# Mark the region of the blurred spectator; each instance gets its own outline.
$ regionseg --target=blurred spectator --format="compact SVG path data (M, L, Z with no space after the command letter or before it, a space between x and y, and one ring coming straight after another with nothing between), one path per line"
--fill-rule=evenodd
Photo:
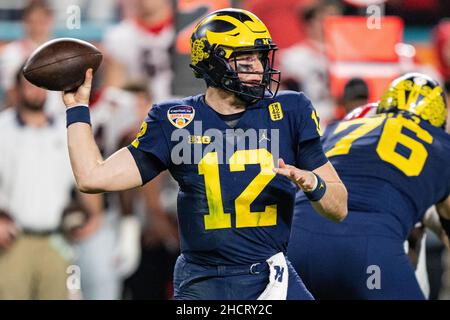
M318 2L317 0L280 0L276 1L268 0L255 0L251 1L243 1L243 7L257 15L264 22L271 32L272 37L279 48L282 49L289 47L300 41L304 40L307 35L305 32L305 27L303 19L298 19L296 12L300 9Z
M137 269L125 282L125 298L130 299L155 299L160 300L172 298L173 293L167 289L172 288L173 271L176 260L179 253L179 244L176 217L176 209L171 211L167 211L167 204L171 202L164 198L164 190L170 192L169 198L176 201L177 195L177 189L170 191L170 183L172 178L166 173L160 175L152 181L141 188L134 190L123 192L122 197L127 199L129 211L136 215L145 216L141 241L141 260ZM132 140L127 139L123 141L129 144Z
M117 263L116 254L118 246L117 240L117 217L111 213L111 208L105 210L105 214L97 231L92 236L79 241L75 245L76 255L73 262L81 268L81 284L82 298L85 300L115 300L120 299L121 283L121 278L117 271Z
M300 13L300 18L304 21L307 35L306 40L280 53L280 68L282 71L284 84L289 83L289 89L296 89L305 93L311 100L321 119L324 124L333 118L334 107L334 103L330 93L328 77L328 65L323 37L323 21L326 16L341 14L341 9L340 5L337 1L323 0L312 6L303 8Z
M351 78L346 84L344 88L342 100L342 105L344 108L346 114L348 113L357 107L368 103L369 93L367 83L363 79L359 78Z
M158 209L155 205L164 201L163 191L171 179L167 174L163 174L139 191L139 197L145 197L148 217L142 239L141 260L138 269L126 280L125 285L126 290L125 297L137 300L150 299L164 300L173 298L172 284L173 280L173 273L176 260L179 253L178 240L178 234L176 218L176 212L170 212L164 211L164 207ZM175 185L175 192L170 192L170 198L176 198L176 183ZM160 192L154 192L155 188Z
M12 93L15 80L15 75L18 69L26 58L40 45L50 39L53 21L52 12L48 6L43 1L29 1L28 5L23 9L22 20L24 31L24 38L13 42L4 47L0 57L0 68L1 86L6 95L6 106L16 105Z
M106 77L106 86L121 87L128 81L138 79L148 81L150 93L156 102L169 98L171 94L171 85L172 75L169 49L173 44L174 39L173 10L170 0L136 0L136 15L134 19L123 20L120 24L111 28L104 36L104 46L107 54Z
M130 218L126 219L122 218L118 193L105 194L105 215L99 230L91 237L77 243L77 255L74 262L83 270L81 274L81 283L84 300L116 300L121 298L123 278L135 270L139 261L139 246L140 228L139 223ZM123 134L132 126L136 127L136 123L140 123L136 111L137 105L135 97L130 93L120 88L109 87L102 93L102 97L92 106L93 131L102 154L109 156L114 152Z
M105 220L99 232L90 239L80 244L83 251L76 262L82 267L89 282L84 281L83 294L85 299L120 299L122 291L122 282L137 270L147 281L138 285L145 293L138 292L135 286L127 286L126 297L137 299L141 296L167 298L160 293L166 291L167 279L171 280L175 256L171 261L164 246L175 247L175 253L178 245L176 224L171 223L160 200L160 189L167 177L162 175L143 188L107 195ZM152 101L146 81L127 81L122 88L108 87L103 92L103 97L93 106L92 115L96 139L104 156L109 156L119 147L132 141L136 135L136 128L146 117ZM150 242L154 245L151 250L147 250L141 246L141 233L143 238L142 243ZM141 255L145 268L140 265ZM97 253L94 260L90 255ZM148 267L149 260L153 269ZM176 192L171 195L176 198ZM151 271L157 269L156 273Z
M125 191L120 193L121 198L122 220L129 220L135 217L139 217L142 224L142 231L140 254L141 260L134 273L125 272L121 273L130 276L125 283L125 299L167 299L172 297L172 292L168 292L168 288L172 287L173 270L179 249L179 245L176 215L177 184L167 173L163 173L146 185L137 189ZM132 94L136 100L129 113L134 113L133 118L143 121L149 111L150 99L145 84L131 83L124 87L125 92ZM114 150L129 145L136 137L135 128L139 125L136 123L123 133L119 143ZM127 256L124 252L122 256Z
M367 104L369 97L369 91L367 83L363 79L359 78L352 78L345 84L342 96L340 100L336 109L336 120L341 120L346 115L356 108Z
M446 81L450 81L450 21L445 20L437 25L434 33L434 37L435 49L438 57L439 67L442 76Z
M43 110L47 95L45 90L34 86L24 79L20 71L16 75L15 87L17 107L8 109L0 113L0 192L0 210L2 214L0 218L0 299L66 299L68 295L66 284L66 270L70 257L70 249L59 233L64 208L69 204L74 181L67 152L65 136L65 124L63 119L51 116ZM90 218L70 236L75 239L80 240L94 232L99 224L100 214L99 197L91 195L80 195L89 210Z

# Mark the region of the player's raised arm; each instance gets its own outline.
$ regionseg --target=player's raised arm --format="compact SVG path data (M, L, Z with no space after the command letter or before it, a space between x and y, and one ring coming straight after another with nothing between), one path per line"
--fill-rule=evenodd
M342 221L347 215L347 190L329 161L312 171L298 169L294 166L286 164L281 158L278 164L279 168L274 169L275 172L285 176L298 185L299 188L302 189L310 200L312 205L316 211L326 217L336 221Z
M92 68L86 72L85 82L74 92L63 92L63 100L67 108L67 129L69 154L72 168L78 187L82 192L95 193L109 191L118 191L132 188L142 185L142 180L139 170L133 157L127 148L122 148L105 160L103 160L98 147L95 142L90 123L88 106L92 80Z

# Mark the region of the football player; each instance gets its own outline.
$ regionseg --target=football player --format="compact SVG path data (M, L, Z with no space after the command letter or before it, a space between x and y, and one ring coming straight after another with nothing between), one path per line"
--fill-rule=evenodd
M173 21L173 11L170 1L162 0L139 0L135 2L135 11L133 15L110 28L105 34L103 44L107 53L105 75L105 86L120 88L127 82L146 79L149 91L155 101L160 101L171 97L172 69L170 59L170 50L175 38L175 33ZM107 99L111 89L107 89L104 94Z
M318 299L420 299L424 298L404 249L403 244L416 223L422 220L427 209L434 204L441 216L443 226L448 233L450 181L450 136L444 131L447 112L445 98L442 89L437 82L423 74L411 73L395 79L380 101L376 117L358 118L334 124L328 128L323 141L326 154L349 190L348 216L344 222L338 225L312 213L312 208L305 196L299 193L297 198L292 232L287 255L307 286ZM373 112L373 107L365 107L361 112Z
M448 239L439 220L439 216L435 209L435 205L427 210L421 221L415 224L415 228L411 230L407 240L404 243L405 250L414 268L416 277L424 296L428 299L430 292L426 260L426 240L427 236L426 229L431 230L444 244L448 246ZM344 120L351 120L359 118L375 116L378 112L379 102L369 103L354 109L344 117Z
M205 80L207 85L206 93L154 105L142 125L136 140L107 159L102 159L92 136L89 117L88 101L92 72L88 69L85 82L76 93L65 93L63 98L68 108L67 113L69 150L73 171L80 189L85 192L117 191L136 187L148 182L166 168L179 183L178 210L181 251L174 270L175 299L311 299L311 296L285 256L289 234L296 190L301 187L319 213L339 222L346 216L347 191L332 166L324 155L320 141L319 119L310 101L302 94L291 92L277 92L279 72L273 69L273 55L276 48L265 25L253 14L244 10L230 8L213 12L198 23L191 37L192 67L196 76Z

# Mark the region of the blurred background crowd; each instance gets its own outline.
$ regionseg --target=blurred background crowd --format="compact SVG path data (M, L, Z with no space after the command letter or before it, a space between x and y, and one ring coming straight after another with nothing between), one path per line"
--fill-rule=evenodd
M405 72L420 71L438 80L450 95L450 19L450 0L390 0L373 7L355 5L371 1L305 0L53 0L1 0L0 5L0 160L0 299L17 297L25 299L62 298L68 287L70 299L171 299L173 265L179 252L176 212L177 185L166 173L141 188L116 194L89 196L76 193L70 173L68 163L64 128L56 125L66 112L58 92L35 91L24 84L18 72L30 53L48 40L59 37L75 37L94 43L105 55L102 64L95 76L91 105L93 127L97 141L105 158L133 140L151 105L169 98L196 94L205 90L203 81L194 79L189 66L189 38L196 21L209 12L224 7L240 7L255 13L267 25L278 48L275 65L282 71L282 88L306 92L320 115L322 127L340 119L357 106L376 101L392 79ZM450 256L434 235L427 232L426 250L431 299L450 299ZM68 285L71 276L79 276L81 287ZM8 270L22 271L20 278L10 276ZM71 274L69 265L78 267L79 273ZM57 281L63 283L63 288L56 288ZM45 285L49 278L53 285Z

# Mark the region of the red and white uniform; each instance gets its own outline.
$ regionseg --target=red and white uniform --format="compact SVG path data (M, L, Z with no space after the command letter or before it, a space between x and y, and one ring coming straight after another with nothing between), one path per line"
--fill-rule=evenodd
M170 48L173 44L175 36L174 26L171 19L158 26L150 27L143 25L136 20L129 19L123 21L106 32L104 39L104 46L108 55L118 62L125 66L127 74L127 79L144 79L148 80L150 92L154 102L159 102L171 97L171 86L172 74L171 65Z
M377 114L378 103L368 103L368 104L358 107L353 110L346 115L343 120L346 121L361 118L371 117Z

